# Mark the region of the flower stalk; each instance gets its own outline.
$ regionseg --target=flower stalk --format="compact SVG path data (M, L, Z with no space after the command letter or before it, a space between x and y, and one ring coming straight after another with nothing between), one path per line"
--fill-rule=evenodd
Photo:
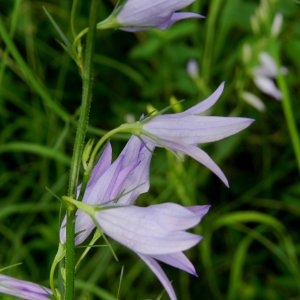
M90 10L89 27L90 29L87 36L87 40L82 77L83 79L81 108L75 140L71 164L68 191L68 196L75 197L76 189L78 181L81 159L86 132L87 131L88 119L92 97L92 66L97 17L99 2L98 0L92 0ZM66 283L64 299L69 300L74 299L74 292L75 246L74 242L75 234L75 207L68 206L67 211L66 236L66 259L65 263L66 277Z
M287 124L295 156L297 164L298 170L300 173L300 137L299 132L297 128L295 119L292 106L290 94L285 77L283 75L280 71L278 74L278 85L282 94L282 104L283 110ZM280 58L278 52L277 54L277 66L281 66L281 63Z

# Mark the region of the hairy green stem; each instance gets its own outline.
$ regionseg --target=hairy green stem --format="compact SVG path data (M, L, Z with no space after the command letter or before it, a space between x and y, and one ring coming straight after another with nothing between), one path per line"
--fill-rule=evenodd
M99 7L99 0L92 0L90 9L89 26L89 31L87 37L86 47L82 77L83 77L83 84L81 108L75 140L72 158L68 191L68 196L75 198L76 188L77 187L82 155L86 133L88 125L88 120L92 96L92 66L94 47L97 19L97 14ZM66 277L66 281L65 300L74 300L75 256L75 246L74 242L75 234L75 214L76 210L74 206L69 205L67 209L66 238L66 259L65 263Z

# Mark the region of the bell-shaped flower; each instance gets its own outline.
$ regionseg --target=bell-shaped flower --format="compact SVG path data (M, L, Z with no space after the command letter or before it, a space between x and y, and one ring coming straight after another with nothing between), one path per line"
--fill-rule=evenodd
M114 206L94 207L88 206L81 202L77 202L78 207L90 215L100 230L109 237L133 251L144 261L160 281L169 295L170 299L175 300L176 296L173 288L169 280L157 261L159 261L197 276L194 266L182 252L198 244L203 237L186 231L187 230L197 225L208 211L210 207L209 205L190 206L186 207L173 203L166 203L144 207L140 207L132 205L119 206L119 203Z
M274 81L277 77L279 72L283 75L287 73L287 68L284 67L278 68L273 58L266 52L262 52L259 56L259 58L261 65L253 68L253 79L255 84L261 91L277 100L280 100L282 96L280 91L276 85Z
M142 125L142 138L147 141L150 140L160 147L164 147L180 153L186 154L199 162L208 168L213 172L228 186L228 182L223 172L207 154L196 145L203 143L207 143L220 140L237 133L250 125L253 121L252 119L236 117L224 117L199 115L207 110L214 105L222 93L224 86L223 82L213 94L203 101L183 112L174 114L159 115L147 118L141 121Z
M108 18L97 25L97 29L118 28L125 31L141 31L153 28L166 29L176 22L180 20L191 18L204 18L200 15L192 12L176 12L182 9L194 2L195 0L128 0L117 5L113 12Z
M92 205L100 205L111 204L112 200L124 205L132 205L139 195L148 191L149 187L149 172L150 162L152 155L152 151L154 147L153 143L145 143L136 137L132 136L123 150L115 161L111 164L112 156L112 149L110 143L107 144L98 162L95 166L92 172L85 191L82 202ZM78 209L76 214L75 231L76 235L75 240L76 245L81 244L90 234L95 227L94 223L90 217ZM64 219L60 231L60 240L62 244L65 243L66 235L65 229L66 219Z
M52 291L49 289L45 287L32 282L16 279L16 278L0 274L0 294L4 294L9 295L20 298L20 299L33 300L47 300L52 299Z

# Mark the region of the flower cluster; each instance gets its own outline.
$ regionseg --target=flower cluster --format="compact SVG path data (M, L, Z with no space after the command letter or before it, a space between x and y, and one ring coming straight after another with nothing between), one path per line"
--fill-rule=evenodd
M75 244L79 245L87 239L93 229L98 228L106 235L135 252L149 267L162 283L171 299L176 299L174 291L167 277L157 261L160 261L195 275L196 271L183 252L195 245L201 240L200 236L185 231L198 224L209 209L209 205L202 205L187 207L172 203L166 203L144 207L139 207L135 203L139 195L148 191L149 187L149 170L152 154L156 147L163 147L190 156L210 169L228 186L228 181L222 171L204 151L197 146L201 143L206 143L219 140L234 134L249 126L253 120L245 118L206 116L200 114L208 110L219 98L223 90L224 84L221 84L215 92L205 100L183 112L174 114L159 115L147 118L137 123L137 126L141 126L139 137L132 136L117 159L112 164L111 159L112 150L109 142L105 147L101 157L93 170L83 197L83 204L89 204L89 209L81 204L77 212L75 225L76 235ZM61 228L60 237L61 243L65 244L65 220Z
M276 100L281 100L282 96L276 82L279 76L286 75L288 71L286 67L278 65L272 54L274 51L268 47L279 37L283 24L283 15L278 12L274 13L274 1L267 1L262 0L250 18L253 34L256 35L255 43L251 40L245 43L242 49L242 60L249 77L259 91ZM259 111L264 111L266 107L264 103L260 97L251 91L251 87L244 91L244 88L240 91L239 96L246 102Z
M273 80L277 78L279 72L283 75L287 74L287 68L283 67L278 68L273 58L266 52L261 52L259 58L261 65L253 68L254 82L255 84L261 91L279 101L282 97L280 90L277 87Z
M162 262L185 271L196 276L196 269L182 252L199 243L202 237L185 231L198 224L209 209L210 205L201 205L186 207L172 203L166 203L142 207L134 205L138 197L149 190L149 171L152 154L156 147L162 147L188 155L210 169L228 186L228 182L225 175L215 163L197 144L220 140L234 134L249 126L253 121L252 119L233 117L222 117L199 115L208 110L219 98L223 90L224 84L221 84L215 92L205 100L183 112L175 114L158 115L138 122L138 126L142 127L142 134L138 137L132 136L116 160L112 163L112 148L110 142L106 145L99 160L93 169L91 175L84 192L83 201L76 214L75 229L76 233L75 244L78 245L84 242L95 228L99 228L106 235L135 252L148 266L161 282L169 295L170 299L177 299L174 290L169 280L157 261ZM46 288L30 283L3 276L0 282L0 292L7 293L27 299L46 299L51 292ZM60 241L63 246L66 240L65 220L61 224ZM78 195L82 187L78 186ZM84 204L90 209L84 209Z
M194 275L197 274L195 268L183 252L199 243L202 237L186 230L198 225L209 209L209 205L182 206L174 203L164 203L142 207L135 203L141 194L148 192L150 184L150 164L155 147L163 147L174 152L186 155L194 159L209 169L215 174L228 186L228 180L217 164L200 148L199 144L217 141L237 133L252 124L252 119L233 117L221 117L204 115L218 100L224 89L223 82L210 97L205 100L181 113L150 116L136 122L133 134L116 160L112 161L112 147L109 141L104 147L101 156L91 172L88 182L78 186L76 198L83 194L82 201L78 201L74 199L65 199L77 207L75 222L75 246L84 243L95 229L128 248L141 258L157 277L163 285L171 300L176 300L176 295L168 278L158 262L164 263ZM128 0L124 3L119 4L109 18L98 24L98 29L117 28L127 31L137 31L153 28L165 29L180 20L190 18L201 18L201 15L189 12L177 12L195 1L193 0ZM33 283L20 280L0 274L0 293L8 294L25 299L36 300L50 299L55 296L55 291ZM66 217L61 224L60 233L60 245L64 248L66 241Z
M268 52L263 51L258 54L259 65L252 67L250 71L250 75L255 85L260 91L276 100L281 100L282 96L280 91L276 84L276 81L279 75L285 75L288 73L288 69L283 66L278 67L274 59ZM240 95L242 98L244 100L255 108L260 111L265 111L265 105L261 99L257 96L251 92L247 91L243 91ZM244 56L248 59L252 56L252 51L250 45L244 45L243 49L245 54Z

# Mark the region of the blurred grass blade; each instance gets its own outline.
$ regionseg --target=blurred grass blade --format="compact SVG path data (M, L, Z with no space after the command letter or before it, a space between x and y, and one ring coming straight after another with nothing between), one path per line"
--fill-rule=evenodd
M42 157L46 157L52 159L69 166L70 164L70 158L62 153L57 151L54 151L52 148L37 144L30 143L26 142L10 142L12 143L8 143L1 145L0 146L0 153L11 152L28 152L34 154L36 154Z
M14 35L16 28L19 15L21 0L16 0L14 4L14 7L11 19L11 24L9 34L10 37L12 38ZM8 49L5 49L1 60L0 73L0 84L1 84L7 61L7 60L9 53Z
M100 288L100 287L88 282L79 280L77 279L75 283L77 288L81 289L86 292L88 291L98 297L98 299L109 300L119 300L114 296L112 295L104 289Z
M238 223L253 222L255 222L268 225L274 228L280 232L284 231L284 227L281 222L280 222L275 218L269 215L255 211L236 211L238 212L229 213L223 216L216 220L214 224L214 228L216 228L227 225L234 225Z
M242 287L242 279L244 264L247 259L247 255L248 249L250 245L253 240L253 236L249 235L241 241L238 246L233 256L233 260L231 264L231 268L227 295L227 300L231 300L238 299L237 295Z
M94 61L97 63L113 68L126 75L126 77L131 79L140 86L144 86L145 82L145 80L142 75L141 75L135 70L127 64L121 62L115 59L105 56L99 55L95 55Z
M59 117L65 121L69 121L69 116L67 112L58 104L51 98L43 84L39 81L31 70L26 63L17 49L5 28L0 18L0 34L6 46L18 65L23 76L28 85L32 87L35 92L42 98L46 106L53 110Z
M68 54L76 61L72 51L72 45L67 37L56 22L55 21L51 15L45 7L43 7L43 9L46 15L50 21L56 31L63 42L59 42L59 43Z

